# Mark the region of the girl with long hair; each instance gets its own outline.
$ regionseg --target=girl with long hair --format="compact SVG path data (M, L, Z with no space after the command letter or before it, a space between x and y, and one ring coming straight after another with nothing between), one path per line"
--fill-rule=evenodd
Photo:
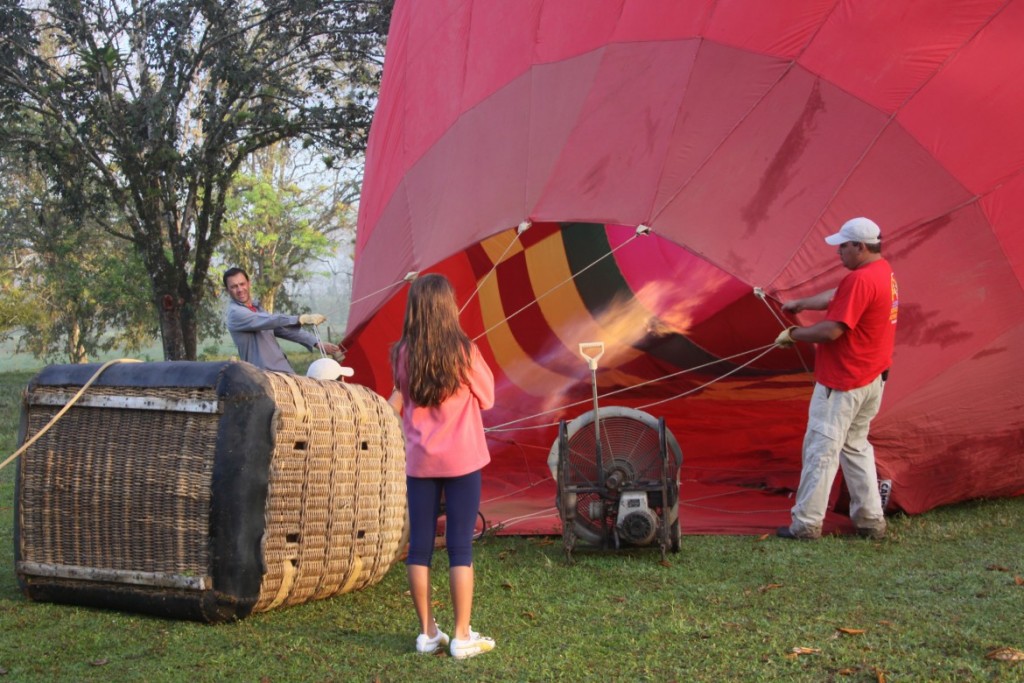
M428 654L447 644L451 655L461 659L493 650L494 640L472 631L470 623L474 586L472 539L481 497L481 469L490 461L481 413L494 404L494 378L479 350L461 328L455 294L450 282L443 275L429 274L415 279L410 287L401 337L391 350L391 362L396 389L391 402L401 415L405 436L408 510L410 522L410 543L406 563L411 594L420 624L420 633L416 641L417 652ZM449 583L455 623L451 638L436 625L430 593L430 570L442 495L445 502L447 551L449 558Z

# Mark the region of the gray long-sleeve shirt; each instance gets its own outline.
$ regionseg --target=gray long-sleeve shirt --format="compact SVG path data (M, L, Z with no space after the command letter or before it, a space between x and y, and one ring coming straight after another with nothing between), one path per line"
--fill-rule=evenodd
M253 311L244 305L232 300L228 305L226 315L228 329L237 348L241 359L263 369L293 373L294 372L275 337L282 338L304 346L309 350L314 349L317 341L315 336L301 329L297 316L293 316L268 313L255 303L257 311Z

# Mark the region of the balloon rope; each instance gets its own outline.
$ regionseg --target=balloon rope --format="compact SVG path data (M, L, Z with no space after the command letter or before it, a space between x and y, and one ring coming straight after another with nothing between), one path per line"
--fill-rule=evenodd
M323 349L323 343L317 325L313 325L313 334L316 340L316 347L320 352L322 358L326 358L327 356L326 352Z
M689 498L679 497L680 504L690 507L731 514L776 513L789 511L789 507L751 511L752 510L731 510L699 505L695 503L702 501L750 492L747 490L739 489L733 491L721 492L699 497ZM504 530L521 522L558 515L557 509L554 505L525 514L507 518L496 524L495 529ZM514 496L549 481L554 481L553 477L549 476L543 479L505 494L481 501L481 505L487 504ZM744 472L759 471L763 470L740 470Z
M546 482L552 480L552 477L549 475L537 481L533 482L515 490L507 492L485 500L481 500L481 504L485 504L490 503L515 496L523 492L533 488Z
M74 404L100 375L111 365L123 362L143 362L136 359L116 359L104 363L68 402L45 426L28 440L10 456L0 464L0 471L26 450L53 426Z
M406 277L391 284L385 286L375 291L365 295L357 299L350 301L350 307L355 304L375 296L380 293L385 291L405 284L408 280L408 274Z
M703 389L715 383L732 375L768 354L775 348L775 343L750 351L752 352L758 350L763 349L759 354L748 361L703 384L671 397L639 406L639 409L642 410L687 396Z
M677 399L695 392L748 366L776 348L773 343L695 366L602 394L598 397L603 399L655 383L660 382L685 374L699 370L740 357L759 352L756 356L719 377L676 396L648 405L657 405L664 402ZM591 399L586 399L554 408L487 428L486 432L516 431L528 429L537 429L557 426L558 422L522 427L509 427L512 425L585 404L591 403Z
M496 531L503 531L522 522L549 517L558 518L558 511L554 506L550 506L543 509L526 514L508 518L495 524L493 528Z
M476 298L480 290L489 277L494 273L499 264L503 262L510 249L519 241L520 231L517 231L502 253L493 263L490 269L479 282L473 292L458 311L460 316L472 300Z
M775 310L768 301L769 296L761 287L754 287L754 295L762 301L783 329L790 327L791 323L783 319ZM799 360L806 373L811 373L809 366L797 346L793 345L793 349L796 353ZM775 297L770 297L775 301L781 305L781 301Z
M570 282L603 260L613 255L615 252L629 244L639 236L635 234L622 243L596 259L586 266L562 281L556 284L514 312L485 330L477 336L473 338L474 343L489 333L504 324L542 299L561 287Z

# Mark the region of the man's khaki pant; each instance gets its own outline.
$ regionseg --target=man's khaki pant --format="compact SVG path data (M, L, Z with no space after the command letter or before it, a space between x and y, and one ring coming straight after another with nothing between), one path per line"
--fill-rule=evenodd
M803 464L795 505L792 509L791 532L800 537L820 537L830 493L838 468L842 467L851 500L850 517L859 530L884 532L886 527L878 487L874 451L867 437L871 420L879 412L884 384L880 376L868 385L848 392L833 390L816 383L809 408L808 424L803 446Z

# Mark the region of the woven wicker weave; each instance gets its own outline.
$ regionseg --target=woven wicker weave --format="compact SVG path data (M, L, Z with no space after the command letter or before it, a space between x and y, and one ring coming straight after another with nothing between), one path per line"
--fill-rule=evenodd
M162 411L144 411L109 408L71 409L61 420L59 429L50 429L20 460L18 521L22 558L36 563L124 571L206 576L210 562L208 547L211 469L210 446L215 441L218 415ZM35 434L57 413L61 406L36 405L28 414L28 435ZM148 392L133 388L91 387L88 395L145 397ZM218 399L212 391L165 389L160 395L175 399ZM74 393L59 388L37 388L35 399Z
M278 410L266 518L267 529L264 556L267 568L254 612L329 597L378 582L391 566L399 550L405 511L404 451L400 426L389 406L380 396L359 385L271 373L270 378Z
M177 617L216 621L333 596L377 583L393 565L401 545L405 514L404 444L399 420L383 398L363 386L260 371L247 364L196 364L200 387L129 386L148 363L121 369L89 388L86 395L24 453L19 463L16 519L18 581L30 598L141 610ZM49 376L33 382L26 393L23 411L24 440L40 431L77 390L66 381L70 366L56 366ZM189 367L161 363L160 371L180 374ZM234 523L246 528L233 546Z

